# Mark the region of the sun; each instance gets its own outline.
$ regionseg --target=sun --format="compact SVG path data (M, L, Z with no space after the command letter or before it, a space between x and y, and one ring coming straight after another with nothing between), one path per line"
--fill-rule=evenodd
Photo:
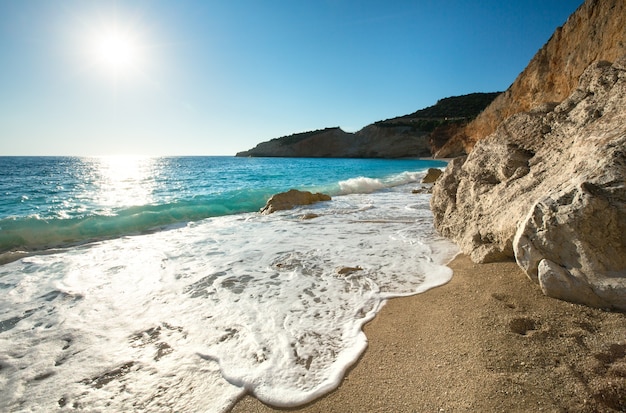
M101 27L93 32L88 46L91 54L92 65L101 72L106 75L111 76L117 79L124 77L130 77L140 71L143 58L143 46L140 38L135 31L130 28L113 25Z
M119 30L111 29L101 34L96 40L94 52L99 63L109 70L116 71L121 71L130 69L135 64L134 59L137 54L137 47L132 36Z

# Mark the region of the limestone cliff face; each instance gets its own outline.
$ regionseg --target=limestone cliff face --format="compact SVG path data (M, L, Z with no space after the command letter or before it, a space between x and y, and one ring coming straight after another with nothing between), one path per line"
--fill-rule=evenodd
M612 65L607 62L595 62L580 76L580 83L570 96L559 104L543 104L528 112L518 113L500 124L494 133L478 142L468 156L455 159L434 186L431 204L437 229L457 242L465 253L478 263L514 258L531 279L539 284L546 295L593 306L626 310L626 55Z
M458 133L436 154L440 157L456 156L462 151L469 153L477 141L491 134L503 120L516 113L530 110L544 103L560 102L572 93L578 83L579 78L590 63L601 60L614 61L626 52L626 0L587 0L553 35L545 45L540 49L525 69L517 78L508 90L495 99L480 115L463 130Z

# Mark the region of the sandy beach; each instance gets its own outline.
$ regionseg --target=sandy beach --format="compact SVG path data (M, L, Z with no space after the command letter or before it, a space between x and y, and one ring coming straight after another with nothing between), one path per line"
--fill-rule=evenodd
M274 409L261 403L252 396L245 396L231 410L236 413L289 411L300 412L524 412L534 411L555 412L626 412L626 314L604 311L545 297L514 263L473 264L466 256L460 255L450 263L455 275L449 284L412 297L390 300L374 320L364 327L370 345L335 391L307 405L292 409Z

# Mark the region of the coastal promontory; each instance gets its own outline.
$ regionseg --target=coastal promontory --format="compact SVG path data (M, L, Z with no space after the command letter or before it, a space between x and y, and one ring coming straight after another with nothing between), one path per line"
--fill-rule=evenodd
M459 129L464 127L498 96L499 92L493 93L475 93L441 99L434 105L417 111L410 114L375 122L354 133L343 131L339 126L289 135L262 142L252 149L237 153L237 157L313 157L336 158L385 158L430 157Z

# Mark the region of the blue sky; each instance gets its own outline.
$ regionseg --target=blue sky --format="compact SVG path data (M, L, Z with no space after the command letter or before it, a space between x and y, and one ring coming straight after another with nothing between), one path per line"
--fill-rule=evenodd
M353 132L375 121L401 115L432 105L440 98L470 93L505 90L557 28L581 4L583 0L439 0L387 1L325 0L255 1L251 0L211 1L172 1L0 0L0 155L229 155L251 148L260 142L292 133L337 126ZM116 35L116 41L101 40Z

